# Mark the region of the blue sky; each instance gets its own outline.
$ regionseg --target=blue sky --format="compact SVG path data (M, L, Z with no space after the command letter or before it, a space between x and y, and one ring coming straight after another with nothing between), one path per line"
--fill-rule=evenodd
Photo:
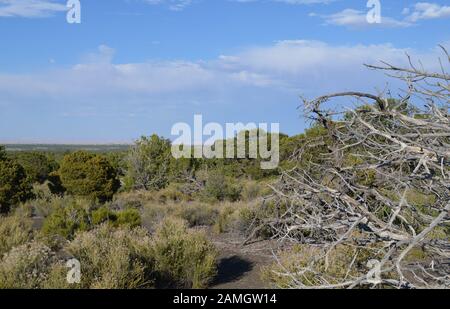
M297 109L300 94L312 97L336 90L367 90L373 92L386 86L386 77L363 68L362 64L385 60L404 65L406 52L421 60L430 68L436 68L438 55L437 44L450 45L450 1L425 2L381 0L382 24L371 25L366 22L367 0L81 0L82 24L67 24L66 19L66 0L0 0L0 142L87 143L129 142L140 136L155 133L169 137L172 125L179 121L192 123L194 114L202 113L206 122L280 122L281 131L291 134L299 133L308 125Z

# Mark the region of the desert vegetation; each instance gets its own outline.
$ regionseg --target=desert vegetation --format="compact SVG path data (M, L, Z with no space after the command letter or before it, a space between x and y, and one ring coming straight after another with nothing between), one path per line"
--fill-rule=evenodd
M405 91L394 97L390 92L373 94L356 92L335 93L312 100L304 98L304 111L312 126L303 133L295 136L280 135L280 166L270 171L260 170L260 159L174 159L170 153L171 141L156 135L141 138L127 150L102 153L77 150L64 154L60 152L7 152L0 147L0 288L208 288L217 276L220 253L213 238L225 234L234 236L243 250L252 243L263 242L272 252L272 263L262 266L261 276L267 287L288 288L450 288L449 254L450 220L450 173L449 76L446 71L450 58L444 49L441 72L430 72L413 64L408 69L386 64L367 68L385 71L406 83ZM81 263L81 282L68 284L66 261L76 258ZM345 110L333 110L332 98L345 98L356 107Z

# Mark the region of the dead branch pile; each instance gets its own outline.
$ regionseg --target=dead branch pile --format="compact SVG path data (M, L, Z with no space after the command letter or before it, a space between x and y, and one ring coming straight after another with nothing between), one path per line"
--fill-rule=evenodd
M395 98L388 92L376 94L350 92L330 94L313 100L304 100L304 108L308 117L327 129L328 151L320 154L320 163L316 162L285 172L274 189L275 197L269 202L275 205L276 215L266 222L276 239L312 246L316 253L293 269L281 264L276 274L289 279L289 288L339 288L384 287L409 288L450 288L450 282L450 160L450 127L449 122L450 76L446 71L450 62L449 53L443 48L445 57L439 72L430 73L410 60L410 66L403 68L384 63L380 66L366 66L371 69L386 71L388 75L406 83L406 88ZM326 271L337 261L332 258L338 249L347 247L350 256L343 276ZM351 98L358 103L357 107L344 111L334 110L326 107L331 100L338 97ZM358 263L360 255L369 250L365 264ZM421 253L421 258L413 258L418 249ZM309 149L301 149L300 155Z

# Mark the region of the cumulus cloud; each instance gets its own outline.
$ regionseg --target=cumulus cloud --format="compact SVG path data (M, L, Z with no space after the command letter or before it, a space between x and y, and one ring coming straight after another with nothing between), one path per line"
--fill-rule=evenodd
M281 41L269 46L250 48L233 55L223 55L212 61L200 61L196 62L179 60L169 61L156 61L152 60L142 63L129 63L117 64L113 62L114 49L101 44L96 53L89 53L84 62L75 65L68 69L62 69L27 75L15 74L0 74L0 92L9 94L14 97L40 95L64 96L68 94L80 96L119 93L123 95L135 95L139 94L152 95L163 94L169 96L173 93L214 92L219 95L225 86L230 91L238 91L243 87L263 87L275 90L298 91L302 89L317 89L320 84L324 91L330 88L343 87L348 88L359 87L363 84L371 85L370 74L363 66L364 63L374 63L382 60L398 64L406 64L405 52L416 58L420 58L422 62L432 64L438 55L437 51L421 52L409 49L397 48L391 44L373 45L332 45L319 41L293 40L291 41ZM365 76L363 80L353 78L353 76Z
M328 14L322 14L310 13L310 17L318 17L324 20L324 25L331 25L342 26L355 29L359 29L371 27L401 28L413 26L420 20L437 19L450 17L450 6L442 6L438 4L425 2L420 2L415 4L411 7L405 7L401 13L405 16L401 19L397 19L387 16L381 15L381 23L369 23L367 20L367 12L359 10L348 8L336 13Z
M386 16L382 16L381 23L372 23L372 24L367 21L367 12L362 11L353 9L345 9L339 12L327 15L320 15L312 13L309 15L313 17L317 16L323 19L326 25L331 25L344 26L350 28L384 27L392 28L396 27L408 27L413 25L413 23L406 21L399 20Z
M416 22L420 20L446 18L450 17L450 6L442 6L438 4L425 2L419 2L414 5L412 11L408 7L403 13L409 14L405 19L411 22Z

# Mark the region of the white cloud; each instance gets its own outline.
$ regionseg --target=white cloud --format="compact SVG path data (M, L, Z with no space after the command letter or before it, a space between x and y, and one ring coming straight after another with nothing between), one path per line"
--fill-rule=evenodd
M438 4L425 2L419 2L414 5L412 12L408 7L405 11L408 15L406 19L411 22L416 22L420 20L446 18L450 17L450 6L442 6Z
M350 28L355 28L355 29L371 27L386 27L390 28L399 27L408 27L413 25L411 22L398 20L386 16L382 16L381 23L369 23L367 19L367 12L351 9L344 9L344 10L333 14L325 15L319 15L312 13L309 15L313 17L317 16L323 19L326 25L331 25L344 26Z
M150 61L143 63L113 64L114 49L101 45L96 53L88 54L83 63L77 64L70 68L32 74L0 74L0 93L11 98L41 96L60 97L88 97L92 95L99 97L119 94L123 96L164 96L168 101L174 93L193 96L197 93L220 96L224 90L232 92L240 91L244 87L251 87L271 89L275 91L288 91L295 95L302 91L311 92L376 86L375 74L363 68L363 63L375 63L382 60L398 64L406 64L405 52L427 64L435 63L439 53L434 50L422 53L414 50L397 48L390 44L374 45L331 45L318 41L295 40L278 42L271 46L251 48L234 55L222 56L213 61L203 61L195 62L178 60L174 61Z
M382 15L381 18L381 23L374 23L372 24L367 21L367 13L368 12L349 8L343 10L332 14L321 14L310 13L310 17L319 17L323 19L325 25L331 25L342 26L355 29L374 27L398 28L414 26L419 20L434 19L445 18L450 17L450 6L442 6L438 4L425 2L418 2L412 6L404 8L401 13L404 17L401 19L397 19Z
M23 17L30 18L45 17L50 16L56 12L66 11L67 9L65 4L58 3L52 0L0 0L0 17Z

